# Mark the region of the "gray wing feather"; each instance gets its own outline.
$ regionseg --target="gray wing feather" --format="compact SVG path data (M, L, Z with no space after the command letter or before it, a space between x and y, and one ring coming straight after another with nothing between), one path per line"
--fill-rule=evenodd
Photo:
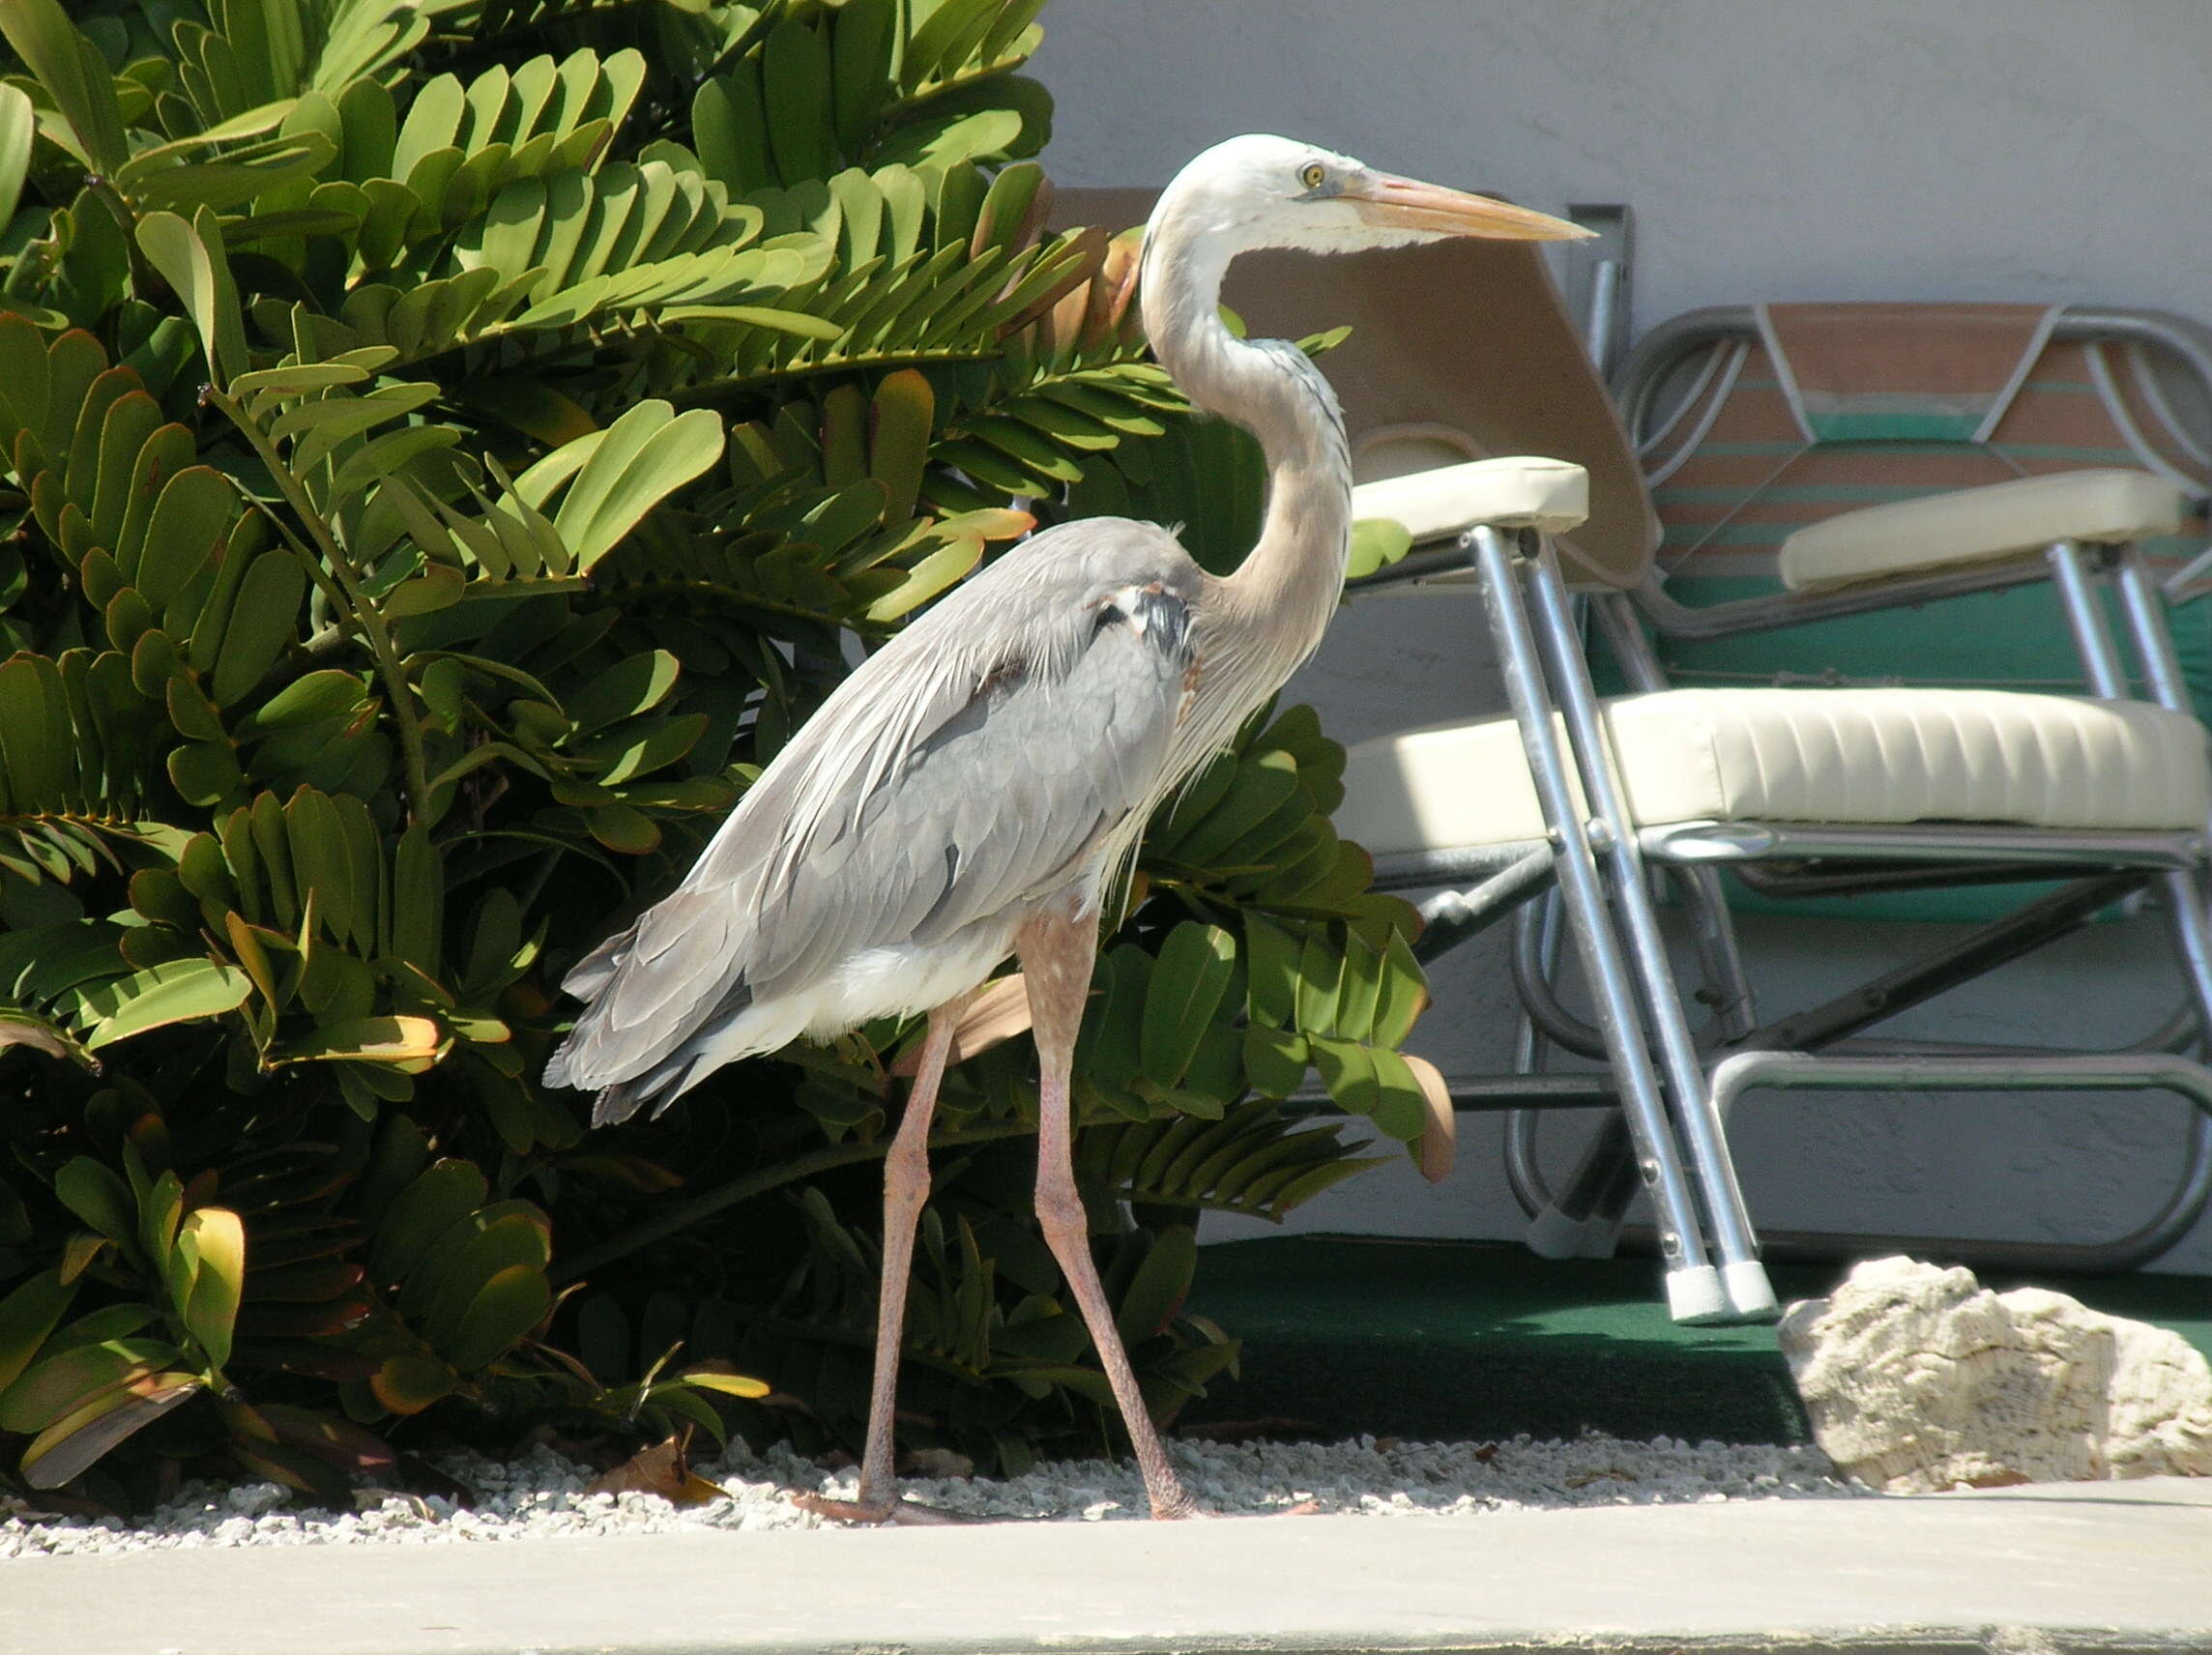
M859 951L896 943L929 944L1056 889L1089 868L1112 834L1132 835L1172 778L1165 774L1191 658L1187 615L1203 576L1165 530L1122 519L1091 519L1041 533L962 586L855 672L800 730L730 816L677 890L576 966L563 987L592 1003L547 1070L548 1082L600 1088L643 1073L729 1008L805 985Z

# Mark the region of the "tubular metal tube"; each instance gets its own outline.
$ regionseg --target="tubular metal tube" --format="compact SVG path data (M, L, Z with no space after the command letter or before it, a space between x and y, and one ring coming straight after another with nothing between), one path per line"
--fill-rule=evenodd
M2167 895L2166 912L2175 950L2196 1001L2201 1033L2212 1039L2212 923L2207 920L2202 890L2197 876L2176 870L2163 876Z
M1591 978L1601 1026L1659 1217L1662 1252L1670 1271L1709 1268L1704 1240L1648 1056L1626 966L1609 924L1604 891L1567 777L1531 627L1504 539L1499 532L1484 526L1470 535L1492 629L1499 644L1505 682L1546 822L1555 837L1560 883L1583 962Z
M2013 561L1972 565L1935 574L1901 578L1838 589L1791 593L1697 607L1684 606L1666 593L1655 577L1649 577L1632 593L1637 608L1666 635L1690 640L1710 640L1893 608L2041 582L2049 575L2039 558L2030 555Z
M1441 850L1380 854L1375 857L1375 887L1395 890L1478 884L1525 864L1531 854L1548 856L1548 849L1541 839L1486 846L1455 847Z
M1555 936L1549 963L1545 959L1538 917L1524 911L1517 918L1512 956L1512 968L1517 995L1537 1033L1578 1056L1603 1060L1609 1055L1604 1032L1572 1014L1557 997L1554 979L1557 967L1557 942Z
M1446 1080L1456 1109L1464 1112L1534 1113L1557 1108L1603 1109L1617 1114L1619 1093L1610 1075L1595 1073L1565 1074L1453 1077Z
M1683 313L1646 331L1612 377L1616 400L1632 442L1642 442L1650 403L1670 368L1693 350L1724 340L1758 336L1758 314L1752 306L1713 306ZM2189 318L2163 311L2068 306L2057 318L2051 336L2055 340L2089 342L2114 340L2155 347L2182 361L2207 392L2212 393L2212 332Z
M1637 618L1633 603L1624 594L1599 594L1591 603L1612 655L1632 689L1639 693L1657 693L1672 688Z
M1557 888L1547 890L1535 911L1517 915L1517 927L1524 924L1533 927L1533 939L1525 939L1517 928L1515 943L1517 954L1529 940L1533 944L1533 956L1529 964L1548 989L1554 984L1557 973L1561 944L1560 902ZM1516 1042L1515 1064L1517 1072L1540 1073L1546 1061L1545 1037L1528 1016L1524 1013Z
M1711 1006L1722 1043L1732 1042L1750 1032L1757 1024L1757 994L1743 963L1718 873L1710 866L1683 865L1667 869L1675 884L1687 913L1705 985L1702 998Z
M1550 851L1536 850L1512 865L1466 891L1443 890L1418 906L1425 927L1413 949L1415 958L1424 964L1437 958L1545 890L1554 879Z
M1986 1258L2009 1252L2019 1264L2060 1263L2071 1268L2127 1268L2166 1252L2191 1229L2212 1192L2212 1070L2187 1059L2155 1053L2021 1060L2000 1058L1834 1058L1795 1052L1751 1052L1729 1057L1713 1071L1713 1091L1724 1108L1732 1109L1744 1092L1757 1089L1870 1090L1890 1089L1958 1091L2164 1089L2179 1093L2196 1105L2181 1181L2164 1207L2147 1225L2099 1248L2029 1243L1977 1242L1960 1244ZM1914 1252L1931 1245L1918 1237Z
M2168 630L2159 593L2137 548L2131 545L2121 550L2115 578L2133 645L2152 699L2169 711L2192 711L2184 675Z
M1619 325L1618 317L1620 294L1624 274L1621 262L1615 258L1598 261L1592 270L1588 311L1584 348L1601 378L1608 372Z
M1456 544L1445 542L1410 551L1405 557L1367 575L1346 582L1345 590L1348 596L1440 576L1459 574L1468 566L1466 557Z
M1537 1130L1542 1117L1538 1110L1519 1106L1506 1114L1504 1124L1504 1171L1510 1191L1526 1219L1533 1219L1555 1200L1536 1155Z
M1526 1217L1532 1219L1554 1201L1535 1150L1541 1116L1537 1109L1522 1108L1508 1113L1505 1122L1504 1169L1509 1188ZM1557 973L1560 944L1559 902L1557 890L1547 891L1531 916L1524 915L1521 923L1532 924L1534 935L1534 968L1548 991ZM1516 1073L1532 1076L1545 1070L1548 1057L1545 1038L1525 1003L1517 1024L1514 1060ZM1521 971L1520 952L1523 937L1517 928L1515 943L1517 978Z
M2076 541L2059 541L2047 548L2046 553L2091 695L2104 699L2126 699L2128 694L2126 678L2108 627L2085 553Z
M1617 1112L1603 1119L1585 1146L1565 1185L1537 1217L1530 1235L1531 1249L1546 1257L1611 1257L1623 1217L1632 1203L1637 1185L1636 1161L1631 1135L1622 1116Z
M1984 975L2088 924L2102 909L2134 893L2157 874L2122 870L2077 882L1816 1006L1788 1015L1751 1033L1742 1044L1754 1049L1798 1052L1817 1051L1916 1006L1959 985Z
M1756 1244L1717 1111L1713 1107L1649 899L1634 828L1614 780L1608 743L1555 562L1547 545L1528 567L1537 612L1537 636L1546 656L1576 763L1595 818L1609 829L1605 857L1611 867L1613 905L1627 933L1628 949L1704 1201L1705 1214L1724 1268L1756 1264Z
M2116 867L2189 868L2203 862L2207 844L2202 831L2052 829L1988 825L1911 824L1891 826L1800 823L1729 822L1674 824L1641 829L1639 837L1644 857L1666 862L1729 862L1761 859L1852 858L1877 860L1954 861L1978 865L1995 861L2051 864L2059 878L2069 869Z

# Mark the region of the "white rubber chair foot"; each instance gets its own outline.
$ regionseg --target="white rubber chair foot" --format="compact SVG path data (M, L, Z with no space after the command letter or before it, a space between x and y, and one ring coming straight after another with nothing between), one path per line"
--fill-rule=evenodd
M1672 1320L1678 1323L1697 1325L1728 1321L1732 1319L1719 1270L1708 1265L1671 1267L1665 1277L1667 1301Z
M1525 1243L1536 1256L1557 1260L1585 1258L1602 1259L1614 1256L1621 1221L1597 1213L1576 1220L1554 1206L1545 1207L1528 1225L1525 1233Z
M1721 1266L1722 1284L1728 1307L1733 1319L1748 1321L1773 1321L1779 1316L1780 1307L1762 1263L1754 1259Z

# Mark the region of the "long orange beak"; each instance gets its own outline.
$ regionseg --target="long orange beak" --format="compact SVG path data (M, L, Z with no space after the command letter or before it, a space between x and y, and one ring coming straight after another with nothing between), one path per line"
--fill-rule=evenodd
M1517 241L1573 241L1592 238L1596 233L1563 219L1484 196L1460 191L1384 173L1365 185L1345 189L1344 198L1353 202L1362 218L1376 225L1440 234Z

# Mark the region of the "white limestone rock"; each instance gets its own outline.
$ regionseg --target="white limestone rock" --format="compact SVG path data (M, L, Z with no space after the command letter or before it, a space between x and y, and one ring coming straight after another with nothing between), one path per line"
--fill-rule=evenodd
M1972 1273L1896 1257L1859 1263L1830 1297L1792 1304L1779 1325L1780 1340L1819 1445L1847 1475L1887 1494L2036 1482L2100 1480L2170 1474L2212 1475L2212 1366L2191 1344L2168 1329L2093 1311L2068 1295L2030 1287L1999 1294L1980 1288Z

